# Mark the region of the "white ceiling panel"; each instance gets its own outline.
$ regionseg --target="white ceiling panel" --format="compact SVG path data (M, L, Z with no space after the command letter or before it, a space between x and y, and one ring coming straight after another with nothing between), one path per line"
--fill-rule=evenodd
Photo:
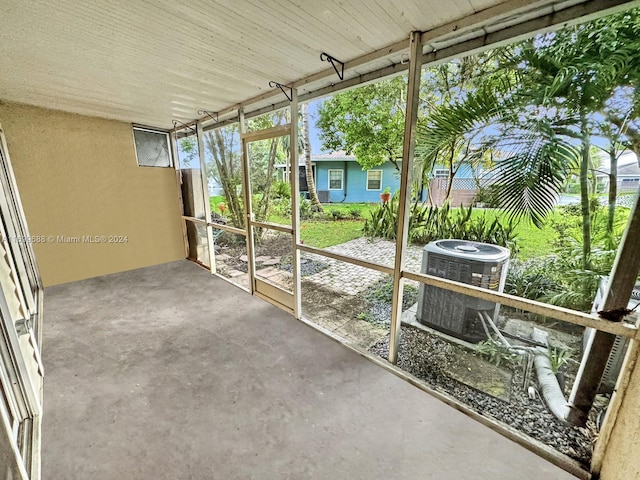
M79 113L168 128L172 119L187 121L194 119L199 109L217 111L270 91L269 80L290 83L331 68L319 58L323 51L343 61L350 61L408 39L411 31L428 31L455 21L485 16L484 21L508 17L531 5L556 3L551 0L533 2L521 0L319 0L210 0L180 3L173 0L103 0L96 2L81 0L3 0L0 5L0 98ZM399 52L393 58L360 63L351 75L402 60ZM324 85L337 81L336 77L325 81Z

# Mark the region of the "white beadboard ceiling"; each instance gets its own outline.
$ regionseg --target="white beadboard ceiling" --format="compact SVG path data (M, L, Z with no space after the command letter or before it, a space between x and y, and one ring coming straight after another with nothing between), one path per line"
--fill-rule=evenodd
M350 61L400 42L408 42L410 31L428 31L444 26L442 35L454 36L469 28L515 18L534 7L550 7L555 1L490 0L197 0L188 2L171 0L28 0L3 0L0 4L0 99L165 128L169 128L173 118L184 122L197 118L197 110L204 109L215 112L272 90L268 85L271 80L287 84L325 70L331 66L318 58L323 51L343 61ZM396 56L363 63L348 73L352 76L403 60L401 52ZM339 81L336 77L324 80L324 85ZM460 21L460 31L452 22Z

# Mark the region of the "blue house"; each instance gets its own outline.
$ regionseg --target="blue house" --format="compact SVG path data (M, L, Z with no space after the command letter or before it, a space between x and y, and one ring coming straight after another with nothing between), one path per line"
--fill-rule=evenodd
M381 165L364 171L354 155L348 155L343 151L336 151L325 154L318 154L311 157L314 178L319 199L323 203L356 203L379 202L381 193L388 187L392 193L396 193L400 186L400 173L389 160ZM477 179L481 174L481 167L474 168L470 165L462 165L453 181L451 203L468 205L473 201L477 188ZM444 200L448 179L448 170L442 166L436 165L430 176L431 180L421 188L420 195L423 201L428 200L428 188L432 188L432 201L437 205L441 205ZM303 158L300 158L299 168L300 192L307 192L306 172ZM286 181L285 164L280 164L276 166L278 177Z
M393 194L400 188L400 175L393 164L388 161L381 165L368 170L363 171L355 156L348 155L343 151L337 151L327 154L312 155L312 161L315 165L315 173L316 189L322 202L345 203L379 202L381 194L388 186Z

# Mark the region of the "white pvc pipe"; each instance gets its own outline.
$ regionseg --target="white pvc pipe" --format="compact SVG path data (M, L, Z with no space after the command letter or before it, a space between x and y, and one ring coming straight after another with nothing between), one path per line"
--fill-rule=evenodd
M549 356L549 352L547 348L539 347L529 347L511 346L488 315L483 316L482 312L478 312L482 325L489 339L491 339L486 323L488 322L508 349L521 354L528 352L532 352L534 356L534 363L539 384L542 396L550 411L559 419L566 422L569 414L570 408L559 385L556 375L552 372Z
M535 351L534 362L536 372L542 395L550 411L559 419L566 422L569 414L570 408L569 404L566 400L555 375L552 370L547 350L539 346Z
M493 321L491 317L488 313L483 311L482 313L491 327L495 332L498 337L507 348L511 348L510 344L502 334L498 328Z

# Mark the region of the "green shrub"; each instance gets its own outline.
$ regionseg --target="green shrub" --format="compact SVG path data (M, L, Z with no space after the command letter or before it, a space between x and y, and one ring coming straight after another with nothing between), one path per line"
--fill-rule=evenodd
M564 216L565 215L573 217L581 217L581 206L578 202L573 204L566 205L560 206L558 208L559 212Z
M558 259L556 255L549 255L544 257L536 258L526 261L522 261L514 259L510 262L505 283L505 293L507 293L529 299L537 300L547 295L551 292L559 290L560 286L556 280L558 268Z
M500 185L494 184L486 186L480 186L478 187L476 195L474 199L474 203L483 203L485 208L499 208L499 198L498 194L499 186Z
M598 247L594 247L590 257L591 267L588 271L584 269L582 263L582 247L579 241L572 238L568 238L557 244L553 254L525 261L514 260L510 262L505 285L505 292L526 298L543 301L556 305L586 312L590 310L602 277L609 274L617 251Z
M289 183L282 181L278 181L273 184L272 189L272 193L275 198L284 198L291 199L291 187Z
M347 218L346 214L343 212L339 210L334 209L329 212L329 213L333 219L334 220L343 220Z
M480 215L472 218L473 207L452 210L449 204L439 207L432 207L416 202L411 205L409 223L409 242L417 244L425 244L435 240L451 238L497 244L510 248L514 254L517 249L515 241L517 234L513 222L504 225L495 217L492 221L484 212ZM397 214L399 201L395 194L389 203L376 205L370 212L370 218L366 219L363 230L366 235L372 238L377 237L389 239L396 239Z
M395 198L388 202L376 205L370 211L370 218L366 219L363 228L364 234L372 238L377 237L389 239L396 239L397 209L397 202Z
M353 207L349 209L349 216L354 219L357 219L361 217L361 213L359 209L355 207Z
M570 238L566 243L556 249L555 254L557 259L556 268L553 274L558 288L539 298L552 304L568 308L589 312L590 310L602 277L610 273L617 250L610 250L596 246L592 247L590 258L591 268L586 271L583 267L582 246L580 242Z
M301 219L306 220L312 218L313 214L312 204L310 200L301 197L299 205L300 217Z
M270 214L274 214L283 217L290 217L292 213L291 208L291 199L286 197L277 197L272 200Z

